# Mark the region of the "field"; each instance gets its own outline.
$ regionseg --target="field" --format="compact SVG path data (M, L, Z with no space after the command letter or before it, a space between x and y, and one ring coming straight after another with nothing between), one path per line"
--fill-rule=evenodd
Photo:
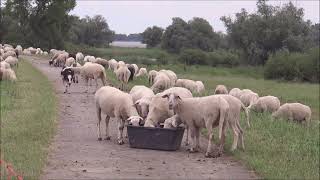
M148 70L153 69L170 69L177 73L179 78L186 78L203 81L206 87L205 95L213 94L215 86L219 84L225 84L229 89L236 87L243 89L248 88L253 90L261 96L268 95L273 95L279 97L282 103L289 102L300 102L306 104L312 108L312 123L311 127L305 127L298 124L281 120L272 121L269 114L258 114L252 113L251 118L252 127L248 129L243 121L241 122L242 126L245 130L245 141L246 149L244 152L240 151L235 151L234 156L259 174L259 175L268 179L301 179L318 179L319 177L319 124L319 84L280 82L263 79L263 67L255 67L217 68L198 66L189 66L184 71L184 66L179 64L171 65L140 65L140 67L146 66ZM138 84L142 84L147 85L147 78L136 78L134 81L129 83L130 88ZM114 85L119 84L113 73L108 70L108 77ZM229 150L232 139L231 134L228 134L226 152L232 154ZM133 49L123 49L124 54L135 50ZM104 50L98 49L102 55ZM121 54L121 48L116 50ZM137 49L138 53L143 50ZM108 48L107 52L111 52Z
M47 158L47 148L55 132L56 108L56 99L52 87L46 77L33 67L27 61L20 61L19 66L16 70L18 80L16 83L6 82L0 82L1 94L1 158L12 165L16 172L24 176L24 178L32 177L32 179L38 179ZM3 165L1 165L1 175L5 175L5 170ZM1 176L1 179L6 179L5 177Z

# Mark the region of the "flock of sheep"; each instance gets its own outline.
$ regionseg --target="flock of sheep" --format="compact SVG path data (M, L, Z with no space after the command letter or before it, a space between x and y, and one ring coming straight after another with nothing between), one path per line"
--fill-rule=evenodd
M123 131L125 124L131 124L135 126L157 127L163 124L165 128L175 128L184 123L187 130L187 134L186 143L189 144L189 130L191 137L190 153L199 151L199 138L201 128L207 128L209 139L206 153L206 157L210 157L220 155L223 151L224 144L227 128L229 127L233 134L233 143L231 149L233 152L239 144L244 150L244 132L240 125L240 117L241 111L245 112L247 126L250 127L249 117L250 111L263 112L271 112L273 118L282 118L302 122L310 123L311 114L311 110L308 106L298 103L286 103L280 106L280 102L278 98L274 96L267 96L261 97L256 93L248 89L233 88L228 92L227 88L223 85L218 85L215 90L214 95L199 97L193 97L193 95L199 96L203 94L205 90L204 84L200 81L196 81L188 79L179 79L173 71L164 69L159 71L151 70L148 72L146 68L140 68L135 64L127 64L122 61L117 61L114 59L108 60L91 56L85 56L81 53L71 54L65 51L51 49L49 53L52 57L48 64L58 67L62 67L61 75L63 76L63 82L67 82L65 93L72 82L77 82L80 75L86 84L88 93L89 81L94 80L96 84L95 99L98 121L98 140L102 140L100 124L102 118L100 114L105 114L106 130L105 140L110 140L109 127L109 119L113 118L117 119L118 127L118 135L117 139L119 144L124 144ZM6 46L1 46L1 60L5 59L1 65L1 69L9 69L15 63L11 63L9 57L18 59L12 54L7 52L14 52L18 51L17 56L21 53L26 55L37 54L49 55L38 48L39 49L30 48L22 50L21 46L11 49ZM146 76L151 86L150 88L142 85L136 85L127 93L127 84L132 78ZM220 145L219 146L217 155L212 154L212 150L213 128L218 127ZM108 81L105 70L106 68L110 71L114 72L117 78L121 83L120 88L113 87ZM97 79L101 80L103 86L99 90ZM7 64L11 66L8 68L2 67ZM69 73L65 74L66 69Z

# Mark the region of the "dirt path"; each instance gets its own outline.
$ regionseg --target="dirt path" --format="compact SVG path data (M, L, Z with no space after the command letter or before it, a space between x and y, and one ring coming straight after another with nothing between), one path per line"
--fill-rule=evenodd
M187 179L206 179L210 178L219 179L249 179L256 178L255 174L249 171L231 157L224 156L219 158L204 158L204 153L189 154L183 145L179 151L172 152L137 149L129 148L127 139L125 144L120 146L116 142L116 123L110 120L110 129L111 141L97 141L96 124L96 117L93 94L87 94L83 93L85 89L82 83L71 87L71 94L63 94L63 87L60 76L60 68L49 67L47 60L42 60L38 57L23 57L29 60L34 66L42 71L49 79L54 86L59 100L59 118L56 136L50 148L49 158L41 179ZM93 86L90 92L94 91ZM105 127L103 122L102 127Z

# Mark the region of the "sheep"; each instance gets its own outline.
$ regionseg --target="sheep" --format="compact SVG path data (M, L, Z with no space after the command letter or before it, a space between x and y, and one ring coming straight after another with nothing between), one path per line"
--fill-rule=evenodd
M116 71L118 64L118 62L114 59L112 59L108 61L109 67L109 69L113 71L114 73Z
M174 115L173 111L169 110L168 105L168 101L165 100L167 99L162 98L163 95L173 93L177 94L182 98L188 98L192 97L192 94L188 89L180 87L174 87L157 94L151 98L151 100L149 104L149 111L144 126L149 127L154 127L161 123L163 123L166 119Z
M15 51L9 51L5 52L2 56L4 60L5 59L10 56L15 57L17 57L17 55Z
M76 60L72 57L70 57L67 59L66 60L65 66L70 67L77 62L76 61Z
M84 62L95 62L95 57L93 56L85 56L84 58Z
M98 88L98 84L97 79L100 78L103 85L104 86L105 86L107 82L106 78L106 74L105 70L103 66L99 64L88 62L83 65L84 66L78 67L71 67L72 70L74 70L75 74L79 74L83 76L81 77L84 77L87 88L88 89L84 92L88 92L89 88L88 83L89 79L94 79L96 83L96 91Z
M145 86L137 85L130 90L129 94L130 94L137 109L140 116L145 119L147 117L148 111L149 106L151 99L154 95L153 91L149 88Z
M128 81L132 81L135 73L136 73L135 68L133 65L129 64L127 64L127 67L130 72L130 76Z
M10 68L4 69L6 68L0 68L0 80L6 80L11 81L13 82L17 80L17 78L15 72Z
M0 55L3 55L4 54L4 50L0 48Z
M304 122L306 122L308 126L309 125L311 121L311 112L312 114L310 107L300 103L286 103L281 106L280 106L278 110L273 113L272 114L272 118L283 118L291 121Z
M44 56L48 56L48 52L46 51L44 51L43 54Z
M222 85L217 85L215 90L214 93L215 94L228 94L228 90L227 90L226 86Z
M163 72L164 73L169 77L170 81L169 87L173 87L175 84L177 80L177 76L173 71L169 70L161 70L158 72Z
M120 145L124 144L123 137L123 132L125 121L134 122L139 122L143 119L139 116L137 111L134 106L132 99L130 95L110 86L101 87L96 93L94 97L95 101L98 120L97 127L98 125L98 140L100 141L102 140L101 135L100 125L101 119L101 115L102 111L106 116L105 120L106 124L106 140L110 140L109 129L109 119L114 117L117 121L118 125L118 144Z
M158 72L154 70L152 70L148 72L148 80L149 84L153 85L155 77L156 77Z
M259 97L257 93L246 91L242 91L242 92L239 99L240 99L243 104L247 107L251 105L257 100L258 100Z
M211 153L212 145L213 132L212 128L219 126L219 137L220 141L219 154L220 156L222 154L225 140L225 134L226 122L225 120L228 114L229 108L228 102L224 98L217 96L210 96L194 98L181 98L180 96L173 93L163 95L163 97L167 99L169 105L169 109L173 109L179 119L185 122L190 129L192 142L190 152L196 152L200 149L199 139L200 133L200 129L204 127L207 128L209 137L208 142L208 146L205 155L207 157L212 157Z
M0 63L0 68L9 69L11 68L10 64L4 61L3 61L1 62Z
M239 99L242 93L242 92L243 91L238 88L234 88L229 91L229 95L231 95Z
M53 60L54 65L59 67L63 67L65 65L67 57L68 57L68 54L64 53L60 53L62 54L58 54L57 58Z
M124 62L125 61L119 61L117 67L118 68L119 68L126 65Z
M127 87L126 86L129 80L131 73L129 69L128 69L126 65L123 66L122 64L116 71L116 73L115 71L117 79L121 82L120 89L122 90L126 90Z
M17 45L15 49L17 50L19 54L22 54L23 49L21 45Z
M26 49L24 49L23 52L24 55L31 55L31 54L30 50Z
M76 62L82 62L84 59L84 55L80 52L79 51L76 55Z
M6 62L9 64L10 64L11 67L15 67L14 66L18 67L18 59L15 57L10 56L6 58L5 61Z
M196 93L197 91L197 87L198 87L196 82L192 80L188 79L177 79L176 84L175 82L175 86L179 87L183 87L189 89L191 92Z
M270 112L272 113L278 110L280 106L280 101L277 97L273 96L263 96L265 97L260 97L253 103L248 107L251 111L251 109L257 112Z
M147 76L148 74L146 68L140 68L138 74L136 74L136 78L137 77Z
M108 61L105 59L100 58L96 58L96 59L95 63L99 64L105 67L105 68L108 67Z
M152 86L151 85L151 89L155 92L159 92L167 89L170 87L170 78L163 72L159 72L155 78L154 77L154 82Z
M205 89L205 87L202 81L195 81L195 82L197 85L197 93L200 94L204 93Z
M137 65L135 64L130 64L134 67L135 73L134 75L137 74L139 69Z

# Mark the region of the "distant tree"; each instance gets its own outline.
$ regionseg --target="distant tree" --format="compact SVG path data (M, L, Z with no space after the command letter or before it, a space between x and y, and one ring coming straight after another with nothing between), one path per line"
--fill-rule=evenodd
M142 42L148 45L146 46L148 47L154 47L158 45L159 44L160 44L162 36L164 30L162 28L155 26L151 27L148 27L142 34L143 40Z

